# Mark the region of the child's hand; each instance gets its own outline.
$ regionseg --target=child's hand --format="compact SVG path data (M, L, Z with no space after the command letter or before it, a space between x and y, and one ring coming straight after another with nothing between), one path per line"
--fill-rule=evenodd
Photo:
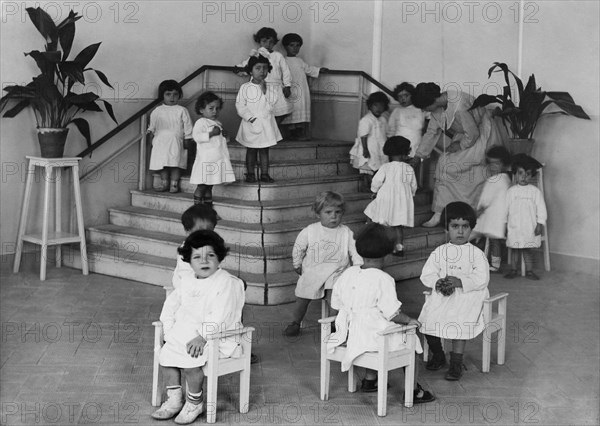
M370 158L370 151L369 153L368 149L363 148L363 157L366 158Z
M229 136L227 131L225 129L221 129L221 134L223 137L228 138L228 136Z
M440 278L436 283L435 289L436 291L444 296L448 296L452 295L454 291L454 287L451 283L447 276L444 278Z
M537 236L542 235L543 230L544 228L542 224L538 223L534 231L534 235Z
M217 126L213 126L212 130L209 133L209 137L212 137L217 136L221 134L221 129Z
M301 266L299 267L294 269L295 271L298 275L302 275L302 268Z
M458 278L454 276L447 276L446 279L450 284L454 288L462 288L462 281Z
M288 86L284 87L283 88L283 93L285 98L289 98L291 94L291 88Z
M202 355L205 344L206 345L207 341L200 335L195 338L189 341L186 345L188 354L194 358L196 358L201 355Z

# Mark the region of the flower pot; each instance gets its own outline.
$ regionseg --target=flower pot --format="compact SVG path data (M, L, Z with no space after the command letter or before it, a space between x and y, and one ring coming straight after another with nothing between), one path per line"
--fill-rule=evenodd
M69 129L67 128L38 128L37 130L41 153L41 157L46 158L58 158L63 157L65 144Z
M534 139L508 139L508 148L511 154L511 155L520 154L524 154L531 155L533 149Z

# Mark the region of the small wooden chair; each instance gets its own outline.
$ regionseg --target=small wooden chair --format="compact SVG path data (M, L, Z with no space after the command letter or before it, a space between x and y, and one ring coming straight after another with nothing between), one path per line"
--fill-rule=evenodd
M237 372L240 372L240 413L247 413L249 409L250 367L250 361L253 327L245 327L240 329L225 331L209 335L204 350L208 352L208 359L206 365L206 385L207 389L205 396L207 423L215 423L217 407L217 393L218 377ZM162 393L160 390L159 369L159 353L164 341L163 325L161 321L155 321L155 341L153 367L152 406L160 406ZM229 336L239 336L243 355L239 358L219 358L219 339Z
M377 370L378 374L378 405L377 412L378 416L386 416L387 400L388 371L405 367L404 402L405 407L410 408L413 404L413 388L415 377L415 363L416 329L415 325L408 326L394 325L378 333L379 347L378 352L368 352L361 355L354 360L348 372L348 392L356 392L356 383L354 375L354 367L362 367ZM346 352L346 347L342 345L335 348L334 353L328 353L327 342L331 333L331 323L335 321L335 317L329 317L318 321L321 325L321 349L320 396L321 400L329 400L329 388L331 361L341 362ZM396 351L389 352L389 337L396 333L406 334L407 340L407 348Z
M507 317L506 313L508 293L500 293L484 300L483 313L485 320L485 329L483 333L482 372L486 373L490 371L491 357L491 351L492 335L498 332L497 361L498 365L503 365L505 361L506 339L506 321ZM423 354L423 361L428 362L428 343L424 337ZM426 298L432 294L429 290L424 292ZM496 312L493 311L494 302L498 302ZM442 339L442 347L444 347L444 339Z

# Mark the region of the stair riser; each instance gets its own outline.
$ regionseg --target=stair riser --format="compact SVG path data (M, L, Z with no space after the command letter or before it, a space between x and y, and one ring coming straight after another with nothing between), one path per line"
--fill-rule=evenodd
M344 159L349 158L350 146L304 147L292 147L286 148L285 142L281 142L274 148L269 148L269 158L271 162L282 161L293 159L299 160L310 159L327 159L325 158ZM245 161L246 155L246 148L239 145L229 145L230 160Z

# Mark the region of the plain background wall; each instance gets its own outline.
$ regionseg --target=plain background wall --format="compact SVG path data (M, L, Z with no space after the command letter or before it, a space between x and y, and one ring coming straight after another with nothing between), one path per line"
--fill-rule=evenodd
M262 26L274 26L281 37L287 32L299 32L305 42L300 54L309 64L371 72L373 23L373 3L368 1L314 2L205 2L153 1L146 2L89 2L80 2L74 9L85 16L78 23L73 53L94 42L103 41L98 54L90 65L105 72L116 89L102 88L102 96L113 103L119 119L123 120L155 96L157 82L167 78L181 79L203 64L231 65L240 62L255 45L251 35ZM598 212L599 151L598 104L599 97L598 2L580 1L563 2L539 1L526 3L523 45L523 76L536 73L537 83L545 89L568 91L592 118L591 122L555 116L543 119L537 131L534 155L547 164L546 180L551 250L557 255L590 260L596 267L600 258ZM494 61L507 62L516 73L519 44L515 2L414 2L384 1L383 46L381 81L391 88L402 81L435 81L446 87L459 87L478 95L482 90L493 95L502 86L500 78L487 79L487 70ZM23 163L24 156L39 153L30 114L26 113L15 119L0 121L0 153L2 163L0 240L3 254L12 252L23 190L22 173L13 171ZM2 23L0 30L0 78L3 84L28 82L37 70L32 59L23 57L23 52L41 48L42 39L26 17L24 6L35 6L34 2L2 2ZM105 223L106 208L111 205L123 205L133 184L123 181L122 172L114 182L114 170L137 160L133 149L102 175L110 183L86 184L85 207L87 224ZM115 126L104 114L90 115L94 140ZM71 130L65 155L74 155L85 147L76 130ZM54 16L66 16L69 7L61 2L40 2ZM91 160L98 161L107 153L101 151Z

